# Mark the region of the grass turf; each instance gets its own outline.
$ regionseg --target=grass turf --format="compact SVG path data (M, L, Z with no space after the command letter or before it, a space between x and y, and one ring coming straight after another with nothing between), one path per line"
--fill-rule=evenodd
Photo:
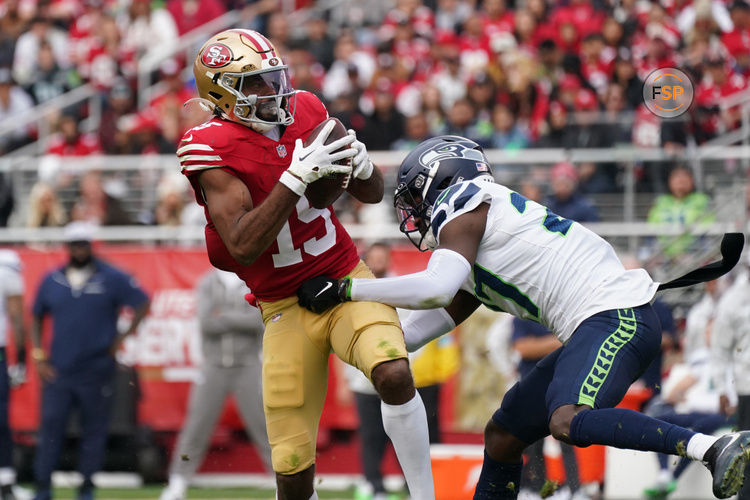
M186 499L211 499L215 500L226 499L274 499L274 490L255 488L189 488ZM96 500L104 500L147 499L158 499L162 490L162 486L145 486L140 488L97 488L96 493ZM354 495L354 488L342 491L318 490L318 496L322 499L352 499ZM54 499L75 499L76 490L69 488L54 488Z

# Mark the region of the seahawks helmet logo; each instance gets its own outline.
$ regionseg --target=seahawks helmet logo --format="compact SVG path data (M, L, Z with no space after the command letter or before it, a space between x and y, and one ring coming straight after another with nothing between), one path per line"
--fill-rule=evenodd
M422 154L419 159L420 164L426 167L430 167L434 162L452 158L466 158L471 160L484 162L485 160L482 152L475 149L468 148L459 144L446 144L437 148L431 149Z

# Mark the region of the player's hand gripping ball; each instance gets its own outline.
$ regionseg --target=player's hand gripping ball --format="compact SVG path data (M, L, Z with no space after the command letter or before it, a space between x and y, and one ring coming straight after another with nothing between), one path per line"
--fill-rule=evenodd
M322 209L327 207L337 200L347 187L351 174L334 174L321 178L309 184L304 194L311 206L318 209ZM342 122L336 118L332 117L325 120L315 127L308 137L304 140L304 146L309 146L315 139L330 120L336 123L324 143L326 145L347 136L348 132ZM348 157L335 163L343 165L351 165L352 158ZM351 146L345 146L343 149Z

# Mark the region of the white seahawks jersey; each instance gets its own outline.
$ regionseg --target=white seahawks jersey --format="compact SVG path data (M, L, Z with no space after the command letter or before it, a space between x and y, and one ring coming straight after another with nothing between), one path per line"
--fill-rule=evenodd
M510 313L521 318L535 320L549 328L563 342L567 341L581 322L596 313L612 309L634 307L650 302L656 293L657 285L644 269L625 270L611 246L596 234L577 223L557 216L548 209L493 181L488 175L450 186L437 200L431 215L433 233L439 243L441 229L453 219L476 208L482 202L491 203L486 227L471 274L461 288L471 293L489 308Z

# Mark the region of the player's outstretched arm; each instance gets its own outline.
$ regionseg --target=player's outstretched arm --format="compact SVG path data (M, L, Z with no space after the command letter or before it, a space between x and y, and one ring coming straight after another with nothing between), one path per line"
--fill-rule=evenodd
M352 167L353 169L351 179L347 188L347 192L358 200L364 203L378 203L382 200L384 192L384 185L382 173L372 162L367 151L365 144L356 139L356 132L350 128L347 133L354 139L350 146L357 151L356 155L352 158Z
M483 202L475 209L457 217L444 225L440 234L440 245L431 257L427 267L424 271L393 278L373 279L348 279L338 280L325 277L317 277L303 283L297 293L300 305L314 312L321 312L341 302L349 300L362 301L373 301L407 309L430 309L448 306L453 300L462 284L466 281L472 269L485 228L489 205Z
M463 290L459 290L449 305L444 308L414 311L406 317L402 324L407 350L413 352L435 339L449 332L471 315L481 303L473 295Z

